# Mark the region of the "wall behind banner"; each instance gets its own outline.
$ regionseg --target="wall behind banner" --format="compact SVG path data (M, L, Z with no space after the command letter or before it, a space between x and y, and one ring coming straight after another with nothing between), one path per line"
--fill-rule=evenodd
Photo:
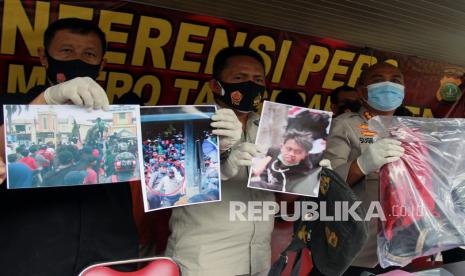
M273 100L281 89L297 89L305 93L307 107L329 110L329 91L344 84L354 86L364 66L385 61L399 66L406 76L406 104L417 116L432 117L437 104L435 96L445 64L408 56L352 46L340 41L325 39L211 17L192 14L122 1L31 1L5 0L1 2L0 93L26 93L33 86L46 83L45 71L38 59L37 48L43 45L43 33L50 22L59 18L78 17L94 21L103 29L108 38L107 66L98 79L107 91L111 100L133 91L144 99L145 105L188 104L200 104L212 100L212 95L207 83L211 76L214 57L219 50L228 46L246 46L257 50L265 59L268 84L266 97Z

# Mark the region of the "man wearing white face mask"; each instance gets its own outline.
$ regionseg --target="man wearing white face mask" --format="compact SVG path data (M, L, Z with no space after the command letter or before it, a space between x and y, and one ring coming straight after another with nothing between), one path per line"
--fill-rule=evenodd
M337 117L333 122L324 158L329 158L334 169L352 188L361 201L366 210L372 201L378 201L379 189L379 178L378 171L385 164L398 160L405 153L398 140L386 138L376 140L376 133L369 131L367 123L371 117L378 115L392 116L397 108L402 104L404 97L404 84L403 75L397 67L386 63L380 63L367 68L360 77L359 82L356 88L364 104L358 113L348 112ZM378 265L377 252L377 219L371 219L369 229L369 238L364 248L344 275L358 275L363 271L369 271L373 273L379 273L383 271ZM317 272L310 275L319 275Z

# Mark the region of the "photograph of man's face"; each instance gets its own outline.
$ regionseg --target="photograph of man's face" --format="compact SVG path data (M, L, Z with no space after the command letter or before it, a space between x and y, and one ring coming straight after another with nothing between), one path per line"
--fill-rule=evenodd
M253 163L251 168L248 187L279 192L311 196L318 196L319 174L321 168L317 165L322 158L326 143L326 138L329 132L329 127L331 120L331 113L327 112L265 101L258 130L256 144L265 146L266 153L253 159Z
M308 151L306 151L303 145L299 144L293 139L287 139L289 140L285 141L281 148L281 154L283 163L285 163L289 165L296 165L298 164L305 159L308 155Z

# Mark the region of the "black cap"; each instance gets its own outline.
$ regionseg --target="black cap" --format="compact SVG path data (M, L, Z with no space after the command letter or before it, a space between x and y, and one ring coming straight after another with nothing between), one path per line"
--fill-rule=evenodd
M349 215L347 221L322 221L318 220L311 223L311 233L310 248L313 258L314 264L320 272L326 275L341 275L351 264L363 247L368 238L368 222L364 221L366 212L360 204L355 211L362 220L357 221ZM318 202L326 202L326 210L327 216L335 216L335 202L348 202L349 207L359 200L351 189L337 173L327 168L323 168L321 173L320 184L320 193L318 198Z
M362 249L368 238L368 222L361 220L354 220L349 214L348 221L330 221L312 220L306 217L302 213L302 219L294 223L294 236L287 248L281 254L279 258L272 266L269 272L268 276L276 276L281 275L287 264L287 254L294 251L298 252L292 272L299 273L301 250L304 248L309 248L311 252L314 266L324 275L338 276L343 274L351 264L355 258ZM304 201L312 201L317 203L326 202L326 216L335 216L335 202L348 202L348 207L352 206L358 199L348 185L333 171L326 168L322 168L320 182L320 192L318 198L312 198L304 197L299 200ZM355 211L360 218L364 219L366 211L359 205Z

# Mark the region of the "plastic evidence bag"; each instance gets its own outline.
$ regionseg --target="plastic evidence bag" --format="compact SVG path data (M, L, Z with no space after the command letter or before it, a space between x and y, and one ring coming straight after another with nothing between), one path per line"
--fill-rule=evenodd
M369 121L369 129L377 132L377 138L391 138L400 141L405 153L399 160L385 165L380 169L380 203L383 210L384 218L380 220L380 225L377 238L379 263L384 268L390 266L404 266L411 262L414 258L431 255L441 251L465 245L465 119L444 119L376 116Z

